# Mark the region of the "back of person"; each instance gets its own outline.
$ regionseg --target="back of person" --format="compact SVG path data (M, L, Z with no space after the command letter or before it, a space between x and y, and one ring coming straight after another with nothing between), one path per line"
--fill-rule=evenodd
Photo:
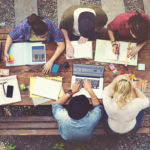
M103 94L103 102L105 110L108 116L108 120L107 120L109 128L114 132L117 133L122 134L127 133L134 129L136 126L136 131L139 127L144 113L141 111L150 105L150 101L149 100L142 92L140 94L140 90L135 87L134 86L129 79L129 75L125 75L125 76L116 77L112 83L109 86L105 87ZM134 93L134 91L137 97L138 98L134 97ZM138 128L137 126L138 123Z
M83 95L75 96L71 98L69 103L65 109L62 105L66 103L72 95L78 92L81 88L80 81L77 81L73 84L72 89L68 90L68 92L61 98L56 101L56 103L52 104L52 112L55 119L58 122L59 130L61 137L65 140L77 140L75 141L84 140L88 140L92 138L93 132L94 129L102 117L103 111L103 107L100 103L97 97L93 91L90 81L86 80L83 81L83 86L88 92L91 97L91 100L93 107L91 110L91 106L87 97Z
M98 114L99 112L99 110L96 111L95 109L93 110L92 110L86 114L86 116L78 120L73 119L70 117L69 116L67 112L65 116L62 116L62 113L61 115L62 117L60 122L62 122L59 125L59 130L63 139L68 140L86 140L91 139L93 131L98 122L99 122L100 118ZM99 109L98 107L97 109Z

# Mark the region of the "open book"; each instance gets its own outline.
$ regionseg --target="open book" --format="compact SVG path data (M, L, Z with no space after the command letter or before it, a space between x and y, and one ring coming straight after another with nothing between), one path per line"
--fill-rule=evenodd
M119 49L119 55L115 55L112 50L112 46L110 41L108 40L96 40L96 44L95 59L93 60L100 62L114 63L119 64L124 64L126 63L126 59L128 61L128 65L132 65L137 66L138 53L134 58L130 58L132 59L129 58L127 59L127 54L129 42L125 42L119 41L118 42L120 49L119 47L120 51ZM131 43L130 47L135 47L136 45L136 43Z
M13 43L10 48L9 51L9 55L12 54L14 61L14 63L13 64L7 63L6 62L6 66L12 66L29 65L33 65L46 63L46 55L45 44L43 44L40 42L26 42L22 43Z
M71 43L74 49L74 58L70 58L66 57L68 59L81 59L79 58L92 59L93 58L92 47L92 41L87 41L86 43L80 44L79 45L78 41L72 41Z

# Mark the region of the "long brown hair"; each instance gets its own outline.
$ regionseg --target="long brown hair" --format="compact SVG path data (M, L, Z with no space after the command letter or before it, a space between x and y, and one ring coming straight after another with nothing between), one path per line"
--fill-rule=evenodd
M31 14L28 18L28 23L32 28L32 29L36 35L43 35L48 31L48 27L46 23L42 20L42 17L38 16L35 14Z

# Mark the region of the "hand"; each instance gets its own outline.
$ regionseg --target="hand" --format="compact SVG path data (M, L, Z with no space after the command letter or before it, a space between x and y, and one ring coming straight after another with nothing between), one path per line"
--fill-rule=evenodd
M50 73L54 62L51 60L49 60L44 66L42 72L45 74L47 74L49 71Z
M130 80L130 83L133 89L136 88L137 88L137 82L135 81Z
M132 47L127 50L129 51L127 56L128 56L129 59L131 56L131 58L135 56L138 52L140 50L139 47Z
M9 62L9 55L10 54L6 53L4 55L4 60L7 62Z
M118 54L119 53L119 49L117 44L115 44L112 46L112 50L114 54Z
M92 86L90 81L86 79L83 81L83 87L88 91L92 90Z
M79 40L78 41L79 44L82 44L87 42L88 40L88 38L86 38L82 36L81 36Z
M74 57L74 49L71 43L72 42L66 44L66 51L67 57L72 58Z
M72 92L74 93L78 93L76 92L80 91L81 87L80 82L79 80L75 82L72 86Z

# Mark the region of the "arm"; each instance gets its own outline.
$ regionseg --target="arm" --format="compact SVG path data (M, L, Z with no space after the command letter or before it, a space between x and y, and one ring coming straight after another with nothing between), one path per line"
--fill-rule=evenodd
M7 63L9 60L9 58L8 51L13 41L13 40L8 34L6 41L4 53L4 58Z
M84 79L83 86L88 92L91 98L92 104L94 106L100 104L100 103L92 88L91 83L90 81L86 80L85 81Z
M62 28L61 30L64 36L66 44L66 53L69 58L73 58L74 52L74 50L68 35L68 31L67 30Z
M138 88L134 88L134 90L138 98L146 98L145 94L139 89Z
M65 49L65 45L64 42L57 42L57 46L56 50L54 54L51 58L52 59L48 59L50 60L44 65L42 73L43 72L44 73L49 73L47 72L52 70L51 69L53 65L53 64L55 61L60 55L64 50Z
M129 50L128 57L134 57L142 48L144 46L149 42L147 41L144 42L139 44L135 47L130 48Z
M135 92L135 93L138 98L146 98L145 94L138 88L137 87L137 82L131 81L130 82L132 87Z
M108 29L108 33L112 46L112 50L116 55L118 53L117 44L115 40L114 33L114 32Z
M56 101L58 103L62 105L66 103L69 99L71 96L71 94L66 93L66 94ZM81 88L80 81L76 81L73 85L72 88L71 88L73 93L78 93L76 92L80 91Z

